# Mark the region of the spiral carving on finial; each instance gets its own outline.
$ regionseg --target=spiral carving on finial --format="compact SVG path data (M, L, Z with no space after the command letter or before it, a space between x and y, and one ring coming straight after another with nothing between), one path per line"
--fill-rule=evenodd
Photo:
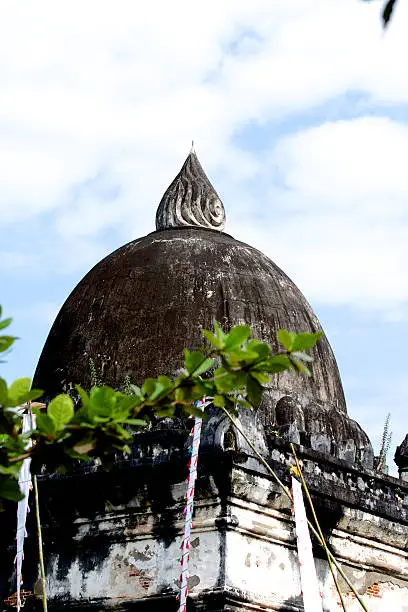
M156 229L160 230L186 226L194 226L222 231L225 225L225 212L222 202L206 175L193 149L192 149L180 172L165 192L159 205L156 215Z

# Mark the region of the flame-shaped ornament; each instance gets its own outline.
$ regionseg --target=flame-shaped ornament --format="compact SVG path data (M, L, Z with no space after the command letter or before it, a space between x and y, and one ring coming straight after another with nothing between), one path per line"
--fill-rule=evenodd
M222 231L225 225L225 212L222 202L205 173L193 149L188 156L181 170L164 194L158 208L156 215L156 230L188 226L193 226Z

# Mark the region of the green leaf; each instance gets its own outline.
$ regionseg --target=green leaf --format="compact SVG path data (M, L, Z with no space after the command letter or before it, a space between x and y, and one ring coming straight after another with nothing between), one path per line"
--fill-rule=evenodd
M41 434L44 434L49 437L55 437L56 429L54 422L50 416L39 411L35 410L36 420L36 427Z
M250 376L256 380L261 384L267 384L269 381L269 376L266 374L262 372L251 370L250 372Z
M160 398L161 396L166 394L167 390L163 385L158 382L155 382L155 387L153 391L149 396L148 401L150 402L154 402Z
M29 401L33 401L39 398L43 395L43 390L33 389L22 395L19 399L19 404L23 404Z
M130 384L129 389L131 390L132 394L142 398L143 396L141 388L136 385L132 384Z
M253 352L257 353L258 357L262 359L268 358L271 354L271 350L269 345L256 339L250 339L247 345L247 349Z
M93 421L97 423L98 424L104 423L108 423L110 419L108 416L104 417L100 416L96 414L97 415L93 415Z
M189 389L185 387L179 387L175 389L175 394L174 394L176 402L181 402L187 398L189 393Z
M183 406L183 409L186 414L198 417L199 418L205 419L207 417L206 413L202 409L197 407L193 404L187 406Z
M55 427L57 431L61 430L63 427L71 421L74 415L74 406L73 401L68 395L64 394L60 394L53 399L48 406L47 413L54 423Z
M226 345L225 344L226 335L216 320L214 320L213 323L216 336L221 344L222 344L222 347Z
M132 414L137 414L138 410L134 410L140 405L141 401L139 397L135 395L124 395L123 397L119 397L114 408L112 412L112 419L117 420L121 420L125 419Z
M385 5L382 13L383 27L386 28L389 23L393 13L397 0L388 0L388 1Z
M24 497L20 490L17 480L12 477L0 476L0 498L6 499L17 502L23 499Z
M272 374L282 372L291 368L291 362L288 356L283 354L275 355L261 364L258 365L262 365L265 372Z
M89 396L87 392L80 386L79 385L75 385L75 388L79 396L83 406L86 408L89 404Z
M213 397L216 393L216 389L214 381L209 379L198 379L195 381L195 385L201 392L201 397L206 396Z
M164 388L169 389L173 387L173 383L171 379L169 377L165 376L160 376L158 377L158 381L163 387Z
M0 404L4 407L8 406L7 405L8 395L8 389L6 381L4 379L0 378Z
M156 381L152 378L147 378L144 382L144 383L142 387L142 391L143 395L149 396L155 391L156 385Z
M4 352L10 348L10 347L14 342L17 338L16 337L8 336L0 336L0 352Z
M19 378L14 381L10 386L8 392L9 406L16 406L23 402L23 397L28 394L31 384L31 380L28 378Z
M195 369L194 374L197 376L199 376L211 369L214 365L215 361L215 359L211 358L207 358L202 362L200 366L199 366Z
M201 390L199 386L191 386L187 387L180 387L175 390L175 397L176 401L181 403L185 401L195 401L201 399L202 394Z
M55 471L59 474L66 474L68 472L68 468L66 466L62 465L61 465L57 467Z
M188 373L191 374L196 370L204 360L204 356L201 352L197 351L191 352L186 348L184 351L184 365Z
M239 362L243 362L246 364L250 364L251 362L258 361L259 357L258 352L254 351L247 348L237 348L232 350L229 354L229 358L235 359Z
M110 386L102 386L100 387L92 387L90 394L90 401L89 408L94 417L110 417L114 409L116 402L116 393Z
M296 336L297 335L292 332L288 332L288 331L284 329L280 329L277 334L278 341L290 352L292 349L293 342Z
M224 407L226 403L225 398L223 395L215 395L213 401L213 405L217 407Z
M315 333L304 333L296 334L293 340L292 346L291 347L291 351L304 351L310 349L315 345L319 338L321 338L324 332L317 332Z
M236 400L239 405L247 409L248 409L252 410L253 406L248 402L245 400L240 396L238 396L237 400Z
M153 379L148 379L148 385L143 385L143 390L148 389L148 402L156 402L159 398L163 398L168 392L174 388L174 384L169 377L165 376L159 376L157 381ZM143 399L137 395L133 397L135 397L140 401Z
M223 347L223 342L218 339L211 331L207 330L203 330L203 334L206 339L216 348L218 349L222 349Z
M234 385L234 389L237 390L246 385L248 375L247 372L240 370L242 371L235 371L229 372L228 378L232 383Z
M141 427L145 427L147 423L146 420L142 419L138 419L131 418L124 420L124 423Z
M262 394L263 390L259 382L250 376L249 376L247 380L247 394L249 402L254 406L257 406L260 402L262 398Z
M232 350L239 347L250 337L251 333L251 328L247 325L239 325L232 328L225 338L224 346L225 350Z
M110 435L112 430L113 434L116 438L116 442L124 440L128 440L132 439L132 434L118 423L116 423L114 429L109 431ZM111 452L110 451L109 447L105 449L107 452Z
M309 369L300 361L292 357L291 358L291 362L296 370L300 373L306 374L307 376L311 376L311 373Z
M12 320L12 318L8 318L1 321L0 322L0 330L3 329L7 327L11 324Z
M215 381L215 385L217 389L220 393L227 393L234 390L236 388L234 379L228 371L225 368L221 367L216 369L214 373Z
M5 466L0 464L0 474L8 475L12 476L18 480L20 471L23 461L18 461L20 462L13 463L7 466Z
M188 373L197 376L199 376L213 367L215 360L211 358L206 358L201 352L197 351L191 352L187 349L184 349L184 364L186 369Z

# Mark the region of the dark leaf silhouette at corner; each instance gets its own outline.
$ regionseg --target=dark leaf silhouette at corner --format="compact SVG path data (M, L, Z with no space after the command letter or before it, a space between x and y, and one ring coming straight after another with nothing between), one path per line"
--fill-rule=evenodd
M393 12L397 3L397 0L388 0L383 10L382 15L383 24L384 28L388 25L393 14Z
M391 19L394 13L394 10L397 4L398 0L387 0L382 11L381 16L382 21L384 30L388 26ZM370 2L373 0L364 0Z

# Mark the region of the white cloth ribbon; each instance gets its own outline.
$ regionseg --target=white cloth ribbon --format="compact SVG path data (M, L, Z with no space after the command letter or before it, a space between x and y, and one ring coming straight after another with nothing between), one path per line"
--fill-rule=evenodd
M296 478L292 477L292 482L293 500L295 521L297 540L298 558L304 607L305 612L322 612L322 598L320 592L313 555L311 540L308 526L301 484Z
M28 458L23 461L19 476L19 487L24 496L22 500L18 502L17 511L17 529L16 538L17 542L16 565L16 576L17 586L16 590L17 600L17 612L21 610L21 603L20 592L22 580L22 564L24 556L24 539L26 536L26 518L29 510L28 505L29 494L32 484L30 468L31 459ZM31 430L35 425L35 416L30 414L22 414L22 432L25 433ZM27 444L26 448L30 448L32 445L31 440Z
M181 548L181 559L180 564L181 568L180 581L179 604L179 612L186 612L187 606L189 567L189 557L191 538L191 530L193 526L192 520L193 514L194 504L195 482L197 477L198 457L201 436L202 420L200 417L195 417L194 426L192 430L191 453L186 499L184 533ZM212 402L204 399L195 403L200 408L204 411L205 407Z

